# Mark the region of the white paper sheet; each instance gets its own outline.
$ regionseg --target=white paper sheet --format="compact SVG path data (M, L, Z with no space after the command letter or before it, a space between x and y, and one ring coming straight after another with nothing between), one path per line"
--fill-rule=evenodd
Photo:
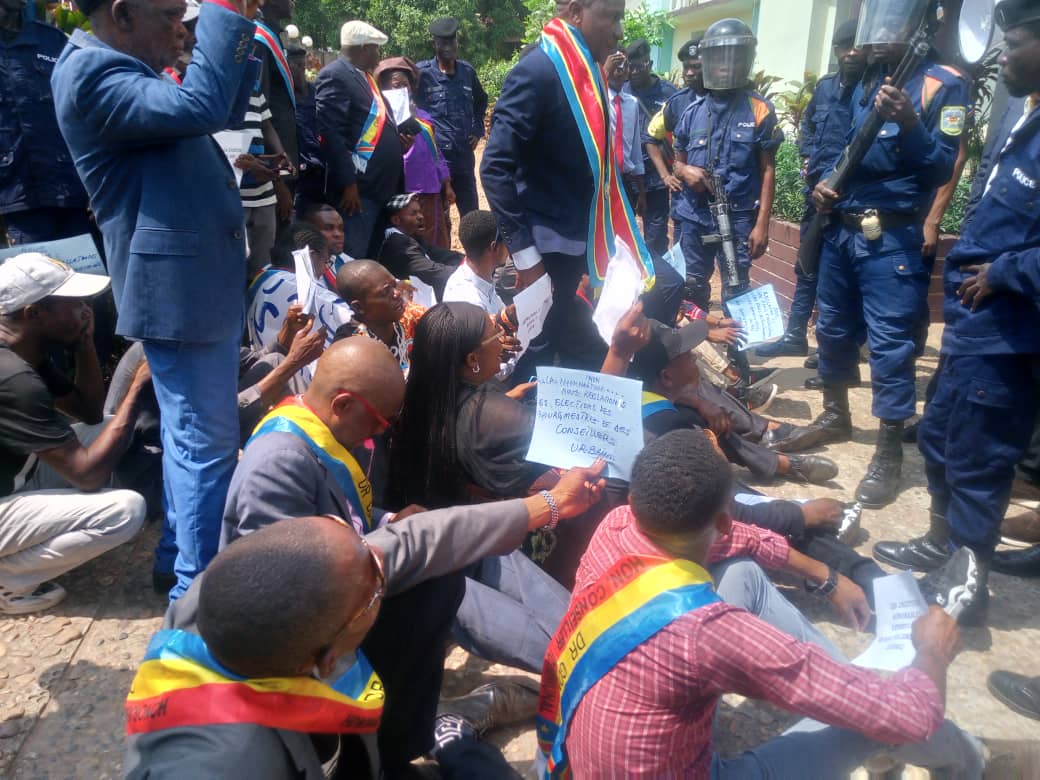
M37 252L65 263L78 272L100 275L108 275L93 238L89 233L77 236L58 240L23 244L8 248L0 249L0 261L19 254Z
M616 251L614 256L610 259L597 305L593 315L593 320L602 339L609 345L619 320L636 302L643 288L641 267L636 261L627 245L620 239L616 239Z
M545 320L552 304L552 288L548 274L544 274L529 286L515 295L513 301L515 305L518 324L517 337L521 344L521 354L526 351L531 342L541 334Z
M237 182L240 186L244 171L234 165L240 155L248 153L251 139L251 133L243 131L220 131L212 136L221 148L233 170Z
M311 262L309 246L293 252L294 265L297 288L297 298L302 307L303 315L315 315L315 290L316 282Z
M413 276L408 280L413 289L412 302L426 308L429 308L437 304L436 292L433 287L425 283L417 277Z
M906 667L913 661L916 653L911 636L913 622L929 609L915 580L908 571L896 574L878 578L873 581L876 618L876 638L863 654L852 661L854 665L888 671L896 671Z
M768 284L750 290L726 302L730 317L744 325L745 340L738 348L742 350L783 335L784 331L783 321L773 286Z
M408 88L401 88L397 89L385 90L382 93L389 103L393 117L395 125L399 126L412 116L410 95Z
M635 380L590 372L550 367L539 367L537 371L538 388L535 427L526 460L561 468L590 465L596 458L603 457L609 463L609 476L629 480L634 459L644 445L641 406L642 383Z

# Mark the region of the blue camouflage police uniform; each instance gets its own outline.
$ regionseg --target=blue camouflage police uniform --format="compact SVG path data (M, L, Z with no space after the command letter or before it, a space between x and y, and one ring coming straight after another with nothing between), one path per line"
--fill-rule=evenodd
M673 85L663 79L655 77L654 82L645 90L636 90L630 82L625 84L623 91L634 96L639 101L640 113L641 147L643 151L645 196L646 200L642 221L645 242L656 259L668 251L668 238L667 225L669 214L669 192L660 177L646 150L646 145L654 142L648 133L648 126L651 120L677 91Z
M419 84L415 97L417 105L429 113L433 119L438 146L448 165L460 217L478 208L478 200L475 175L475 159L469 138L483 138L488 99L472 65L464 60L456 60L455 74L442 73L435 58L418 62Z
M1040 374L1040 110L1024 114L993 163L994 167L980 201L944 262L944 330L940 373L935 393L928 403L918 436L935 513L946 516L951 541L957 546L968 546L987 557L993 550L1010 496L1015 467L1026 451L1040 405L1036 389ZM976 274L965 267L989 263L986 278L993 293L973 311L959 301L958 290L965 279Z
M771 103L752 91L745 89L726 93L710 93L692 102L680 119L674 133L675 151L685 151L687 164L718 172L725 186L735 241L740 284L728 289L724 281L724 299L749 287L751 259L748 248L748 239L757 217L762 181L760 152L774 151L784 139ZM674 210L681 229L680 243L687 267L687 289L691 300L703 310L709 309L710 282L717 257L721 268L722 252L720 245L706 246L702 243L701 234L718 231L709 209L709 194L685 186L675 201Z
M817 213L811 198L812 190L825 173L832 169L843 151L851 121L851 101L852 85L841 85L840 73L833 73L819 79L801 120L799 135L799 154L806 160L805 179L805 207L800 226L800 235L803 236ZM804 340L816 299L817 275L806 276L799 263L795 263L796 287L790 308L787 333Z
M896 122L885 123L860 165L854 171L825 232L819 267L817 340L819 348L819 373L826 386L851 386L859 383L859 348L865 338L870 349L874 416L887 421L903 421L915 413L914 357L916 333L929 282L929 268L922 256L923 220L937 189L951 177L966 114L967 88L964 79L952 68L925 62L913 74L904 87L920 120L909 132L903 132ZM849 138L871 113L879 85L859 83L852 94L853 125ZM883 230L879 239L868 240L858 224L865 213L877 212Z
M11 38L0 36L0 214L12 243L20 244L68 237L90 232L87 210L87 195L58 126L50 82L51 74L67 42L66 37L57 27L25 19L19 32Z

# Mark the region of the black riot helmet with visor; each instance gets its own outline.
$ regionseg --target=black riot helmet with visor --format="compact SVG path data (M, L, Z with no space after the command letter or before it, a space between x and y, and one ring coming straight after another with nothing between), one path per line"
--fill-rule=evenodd
M748 83L754 61L757 41L750 28L742 21L730 18L717 21L709 27L700 42L698 49L702 64L704 85L707 90L722 91L744 88Z
M856 48L868 46L907 44L919 28L926 12L934 0L866 0L861 10L855 41Z

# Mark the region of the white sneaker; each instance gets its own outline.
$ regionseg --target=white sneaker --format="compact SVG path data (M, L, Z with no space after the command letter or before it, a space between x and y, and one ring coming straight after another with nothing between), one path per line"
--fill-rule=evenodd
M0 588L0 614L15 615L27 614L52 608L62 601L67 596L66 592L61 586L51 582L45 582L29 593L18 593Z

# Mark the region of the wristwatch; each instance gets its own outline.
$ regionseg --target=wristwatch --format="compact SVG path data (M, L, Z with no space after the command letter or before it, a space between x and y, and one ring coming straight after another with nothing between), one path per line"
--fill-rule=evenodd
M838 575L833 567L828 567L828 575L825 581L819 584L815 584L806 578L805 583L806 592L822 598L829 597L835 590L837 586L837 579Z

